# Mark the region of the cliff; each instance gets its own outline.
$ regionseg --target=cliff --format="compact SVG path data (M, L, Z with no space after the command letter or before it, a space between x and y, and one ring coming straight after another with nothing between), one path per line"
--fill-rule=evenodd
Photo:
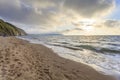
M23 30L11 24L0 19L0 36L19 36L26 35L26 32Z

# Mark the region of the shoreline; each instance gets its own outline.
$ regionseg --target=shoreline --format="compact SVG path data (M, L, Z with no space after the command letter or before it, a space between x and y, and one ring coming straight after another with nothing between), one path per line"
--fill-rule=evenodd
M90 67L91 67L97 71L101 74L110 76L114 76L117 80L120 80L120 72L109 70L102 68L93 64L88 64L84 62L80 62L82 61L72 59L70 56L66 57L65 58L65 54L64 56L58 53L60 53L60 52L56 50L49 45L45 44L41 42L35 41L35 42L28 39L29 40L19 37L18 38L20 39L29 41L31 43L35 44L39 44L51 49L51 50L59 56L65 59L71 60L76 62L81 63ZM60 48L59 46L58 48ZM67 48L66 47L66 49L67 49Z
M58 54L60 53L50 47L46 45L42 44L43 45L47 47L52 49L55 53L58 53L56 54L63 58L74 61L80 63L81 63L90 67L91 67L97 71L102 74L107 75L115 76L117 79L118 80L120 80L120 72L119 71L109 70L106 69L98 66L94 64L89 64L82 61L80 61L71 57L72 56L65 56L64 54L64 56L60 54Z
M13 37L0 37L0 43L2 44L0 47L0 49L2 57L0 65L1 65L0 70L1 75L4 71L4 75L0 76L0 79L12 80L16 79L15 80L25 79L23 80L116 80L115 77L109 75L105 75L100 73L91 67L82 63L75 62L71 60L66 59L59 56L50 49L43 45L39 44L28 43L30 42L25 40L24 40ZM2 67L5 66L3 71ZM15 73L17 74L12 74ZM13 72L10 72L11 71Z

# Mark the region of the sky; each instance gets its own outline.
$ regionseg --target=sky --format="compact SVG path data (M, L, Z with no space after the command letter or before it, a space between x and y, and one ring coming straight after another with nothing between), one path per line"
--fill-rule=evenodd
M24 29L27 33L34 34L53 33L57 33L65 35L120 35L120 0L0 0L0 18L8 22L10 22L20 28Z

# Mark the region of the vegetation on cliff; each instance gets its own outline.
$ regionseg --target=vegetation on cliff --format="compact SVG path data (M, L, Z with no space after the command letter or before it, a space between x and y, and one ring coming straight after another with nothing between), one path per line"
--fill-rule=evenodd
M26 32L23 30L11 24L0 19L0 36L19 36L26 35Z

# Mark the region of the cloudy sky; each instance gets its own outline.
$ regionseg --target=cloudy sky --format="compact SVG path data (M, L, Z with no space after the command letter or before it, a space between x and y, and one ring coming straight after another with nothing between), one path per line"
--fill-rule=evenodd
M43 33L58 33L66 35L120 35L120 0L0 0L0 18L12 23L17 26L23 29L28 33L36 33L34 34Z

